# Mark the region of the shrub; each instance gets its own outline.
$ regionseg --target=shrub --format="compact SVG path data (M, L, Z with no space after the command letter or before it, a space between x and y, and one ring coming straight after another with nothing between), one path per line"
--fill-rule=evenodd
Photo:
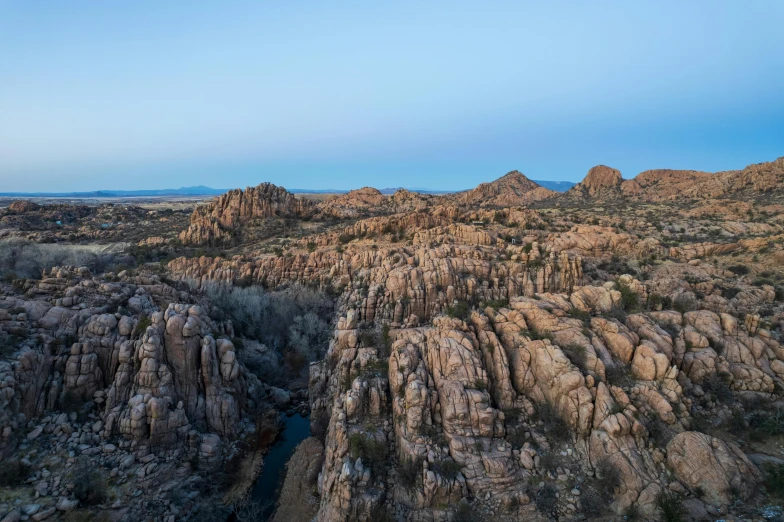
M771 436L776 436L784 434L784 407L778 406L771 411L756 411L751 414L749 421L749 427L756 431L764 433Z
M769 494L779 498L784 497L784 464L768 464L763 467L765 478L765 487Z
M684 510L682 506L682 501L681 497L674 494L662 493L657 498L657 504L662 514L662 518L663 522L683 522Z
M352 458L357 459L361 459L364 465L369 466L377 473L381 471L386 457L386 444L378 441L373 437L358 433L354 433L349 438L349 450Z
M596 467L597 477L595 482L598 493L605 502L609 502L614 495L615 489L621 485L621 477L618 468L612 465L609 460L605 458L598 462Z
M10 460L3 462L0 466L0 486L5 487L13 487L23 484L30 474L31 470L29 466L17 460Z
M543 422L545 435L551 440L557 443L564 442L570 439L571 433L567 424L549 403L543 403L537 406L536 417Z
M590 327L590 323L591 319L590 313L586 311L583 311L575 307L572 307L569 312L569 316L572 318L577 319L583 322L585 326Z
M74 470L71 476L74 486L72 493L75 499L79 500L82 505L95 505L103 503L107 498L107 494L106 483L98 472L87 465L83 465Z
M423 457L418 457L416 458L404 458L400 460L397 469L398 478L401 485L405 488L412 488L416 485L419 478L422 474L423 468Z
M430 467L431 470L449 480L454 480L461 471L463 467L452 459L439 460L433 462Z
M133 336L138 338L144 335L148 327L152 325L150 317L146 315L140 317L138 322L133 331Z
M628 285L621 283L616 284L617 289L621 294L621 307L625 312L632 313L639 311L640 307L640 298Z
M210 317L214 320L231 319L236 333L251 339L255 339L278 351L290 348L298 352L308 360L313 360L321 355L327 347L330 334L329 321L334 304L332 300L319 291L299 285L293 285L283 289L269 292L258 286L239 288L215 282L208 282L203 289L205 295L214 306Z
M536 507L541 513L547 516L551 516L554 514L557 504L556 489L551 483L546 483L536 491L533 496Z
M702 381L702 387L705 392L709 393L720 403L729 403L735 398L731 390L722 377L717 374L713 374Z
M484 519L478 511L471 505L465 502L460 502L455 512L451 522L480 522Z
M313 252L315 251L317 247L315 243L313 242L308 242L306 246L308 252Z
M735 274L739 276L746 275L750 273L750 270L748 266L742 265L735 265L728 267L728 270Z
M451 306L446 309L446 314L450 317L465 320L468 318L470 310L469 304L466 302L459 302Z
M578 367L583 373L587 372L587 359L585 347L575 343L566 345L561 348L564 353L574 365Z
M589 487L582 490L580 497L580 503L584 514L590 519L598 517L605 513L608 509L608 505L598 492Z
M613 366L609 366L605 368L605 376L608 384L624 388L632 385L633 381L629 367L621 364L617 364Z

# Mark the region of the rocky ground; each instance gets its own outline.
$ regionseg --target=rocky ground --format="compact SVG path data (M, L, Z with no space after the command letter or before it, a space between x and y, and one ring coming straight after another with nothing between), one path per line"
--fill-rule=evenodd
M7 520L80 519L148 520L219 519L246 505L243 497L274 434L277 411L310 413L312 435L295 451L274 519L331 521L604 520L780 520L784 478L784 163L780 160L733 172L649 171L629 181L611 167L594 167L583 182L564 194L547 191L516 172L463 193L428 197L400 190L390 197L368 188L320 201L303 200L269 184L229 193L196 210L187 224L163 237L151 229L124 270L57 267L31 278L8 272L0 289L0 451L3 459L0 516ZM19 203L14 213L43 212Z

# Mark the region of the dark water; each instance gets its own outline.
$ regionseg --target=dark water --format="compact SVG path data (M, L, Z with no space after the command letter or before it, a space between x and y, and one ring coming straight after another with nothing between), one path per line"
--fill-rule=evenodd
M268 504L260 520L264 521L268 520L275 509L285 474L285 465L289 460L298 444L310 436L310 419L296 414L289 417L283 416L283 429L265 457L262 472L254 485L251 495L251 500L258 502L263 505Z

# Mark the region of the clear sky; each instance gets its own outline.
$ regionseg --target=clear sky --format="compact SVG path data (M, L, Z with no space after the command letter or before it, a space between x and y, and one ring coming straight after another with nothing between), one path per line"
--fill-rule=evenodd
M578 180L596 163L618 167L627 179L648 168L731 169L784 156L784 4L781 0L469 2L453 1L340 2L66 1L0 1L0 191L52 191L165 188L203 184L221 188L242 187L268 181L291 188L421 187L435 189L466 189L517 168L533 179Z

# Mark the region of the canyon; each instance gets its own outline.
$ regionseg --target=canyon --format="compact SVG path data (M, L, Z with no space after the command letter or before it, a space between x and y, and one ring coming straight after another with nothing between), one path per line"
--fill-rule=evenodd
M311 435L294 450L271 520L460 522L474 520L772 520L780 516L784 494L784 157L779 160L719 173L657 169L627 180L611 166L592 167L582 181L562 194L542 187L516 171L465 192L437 195L398 190L389 196L367 186L344 194L308 199L269 183L230 191L187 211L104 204L100 206L15 202L0 212L0 520L252 520L260 515L250 492L285 415L309 417Z

